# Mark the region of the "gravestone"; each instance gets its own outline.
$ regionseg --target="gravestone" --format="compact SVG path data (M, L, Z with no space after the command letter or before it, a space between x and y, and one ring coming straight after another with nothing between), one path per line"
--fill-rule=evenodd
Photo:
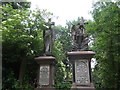
M90 89L91 90L95 90L95 89L92 83L90 82L92 81L91 78L91 59L95 54L95 52L89 51L71 51L73 52L69 52L67 53L70 61L72 63L73 69L73 87L71 88L77 88L81 90L82 90L83 87L84 89L85 90Z
M39 68L37 82L37 88L34 89L36 90L53 90L54 88L54 66L56 62L55 57L52 56L52 52L53 38L53 32L51 26L54 25L54 22L51 22L51 19L49 19L48 24L49 28L48 29L43 31L44 48L44 55L42 56L36 57L35 60L39 65Z
M81 23L80 21L77 25L73 25L73 27L71 29L73 40L73 45L72 49L73 47L72 51L67 53L69 60L70 61L72 65L73 73L72 72L73 76L72 87L71 89L77 88L79 90L95 90L95 89L92 83L90 82L92 81L91 78L91 59L95 54L95 52L89 51L88 48L88 40L89 42L88 38L89 39L87 34L85 30L85 24L89 24L82 19L84 18L81 18Z
M39 65L39 72L37 84L37 88L34 90L45 89L53 89L54 83L54 66L56 62L55 59L55 57L49 56L42 56L35 58L35 60Z

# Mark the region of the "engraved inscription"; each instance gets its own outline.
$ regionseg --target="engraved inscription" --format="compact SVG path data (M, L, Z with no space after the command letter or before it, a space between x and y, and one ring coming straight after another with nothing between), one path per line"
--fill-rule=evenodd
M78 83L82 84L89 83L90 83L89 75L89 71L88 60L76 60L75 65L75 82Z
M49 66L47 65L45 66L40 66L40 70L39 83L41 85L49 85Z

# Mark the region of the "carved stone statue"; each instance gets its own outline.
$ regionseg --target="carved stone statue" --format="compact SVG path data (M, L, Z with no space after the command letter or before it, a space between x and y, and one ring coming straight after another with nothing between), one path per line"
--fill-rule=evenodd
M76 25L73 25L71 30L73 39L73 51L82 51L80 50L84 51L82 50L88 50L88 37L85 31L84 25L89 23L85 22L83 22L83 18L82 17L82 21Z
M48 29L43 31L44 45L44 54L47 55L51 55L52 50L53 38L53 31L51 27L51 26L55 24L54 23L53 21L52 23L50 18L48 22L50 24L48 26L50 27Z

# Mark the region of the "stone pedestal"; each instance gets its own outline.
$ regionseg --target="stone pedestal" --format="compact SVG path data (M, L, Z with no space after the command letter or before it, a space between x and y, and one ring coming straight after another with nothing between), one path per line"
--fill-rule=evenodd
M95 56L95 52L89 51L72 51L74 52L69 52L67 53L70 61L72 63L73 69L73 84L71 89L77 88L79 90L95 90L95 89L92 83L91 82L91 59L93 56L94 54Z
M34 59L36 60L36 61L39 65L39 74L37 84L37 88L34 90L48 90L46 89L50 90L53 90L54 86L53 88L54 82L54 69L55 61L55 57L49 56L41 56Z

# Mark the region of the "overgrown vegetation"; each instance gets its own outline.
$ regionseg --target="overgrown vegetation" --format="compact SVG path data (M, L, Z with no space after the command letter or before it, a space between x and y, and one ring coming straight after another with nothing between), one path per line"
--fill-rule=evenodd
M46 26L47 24L46 20L53 14L45 10L41 10L37 9L34 11L29 10L31 9L17 8L13 8L8 2L7 4L5 3L2 8L3 13L2 17L3 17L2 23L3 39L2 44L3 42L3 67L2 74L3 82L3 86L2 88L6 90L18 89L33 90L36 86L36 84L34 80L36 79L37 72L37 68L39 67L34 60L34 58L38 56L43 55L43 34L43 30L45 30L49 27ZM65 80L66 75L65 68L66 68L64 63L66 59L65 53L64 53L62 44L61 44L60 40L56 39L53 53L56 58L57 61L56 72L55 80L56 78L55 87L60 89L65 88L70 88L71 86L70 87L71 84Z
M35 11L31 11L28 7L30 7L30 4L19 3L19 4L12 3L12 6L8 3L4 3L2 9L3 14L2 15L2 30L3 56L2 60L3 60L2 76L3 82L3 90L11 90L16 89L33 90L36 86L36 84L34 80L36 79L38 65L34 60L34 58L38 56L43 55L43 30L47 30L45 29L49 28L45 25L48 24L46 21L51 15L52 17L52 13L45 11L47 10L42 10L36 9ZM120 52L119 54L120 46L120 38L119 40L120 34L120 26L119 28L120 22L120 9L118 6L120 2L98 2L93 6L94 10L93 9L92 14L94 19L93 21L89 21L89 23L86 27L86 29L89 35L91 40L93 41L91 49L96 52L96 56L95 56L97 63L94 70L93 74L95 86L97 88L112 88L112 90L116 89L119 90L120 84ZM71 42L72 44L71 32L70 30L72 26L72 24L77 24L80 20L80 18L77 20L67 22L65 27L59 26L55 26L53 27L55 35L56 35L52 53L56 57L57 63L55 67L56 68L55 77L55 87L58 89L70 90L71 85L70 81L72 76L71 73L71 63L70 65L68 58L67 60L66 52L71 51L72 47Z
M11 90L13 88L26 88L31 87L34 82L33 82L36 77L36 71L33 70L37 70L37 65L33 58L36 56L38 56L43 54L43 45L42 30L46 28L45 25L45 20L43 17L43 15L50 15L50 13L45 11L35 10L37 11L32 11L28 9L20 8L22 9L13 9L13 7L9 4L4 4L2 9L3 13L2 30L3 30L2 34L3 38L3 75L3 89L7 89Z
M94 4L94 10L92 12L92 16L93 14L94 21L90 21L87 27L88 32L92 35L92 38L94 42L93 45L92 50L96 52L96 57L95 57L97 61L97 65L96 65L93 73L94 77L95 84L96 88L112 88L112 90L116 89L119 90L120 88L120 54L119 49L120 51L120 38L119 40L120 34L120 26L119 28L120 22L120 16L119 11L120 13L120 8L118 6L120 2L115 2L117 3L111 2L96 2L98 3Z

